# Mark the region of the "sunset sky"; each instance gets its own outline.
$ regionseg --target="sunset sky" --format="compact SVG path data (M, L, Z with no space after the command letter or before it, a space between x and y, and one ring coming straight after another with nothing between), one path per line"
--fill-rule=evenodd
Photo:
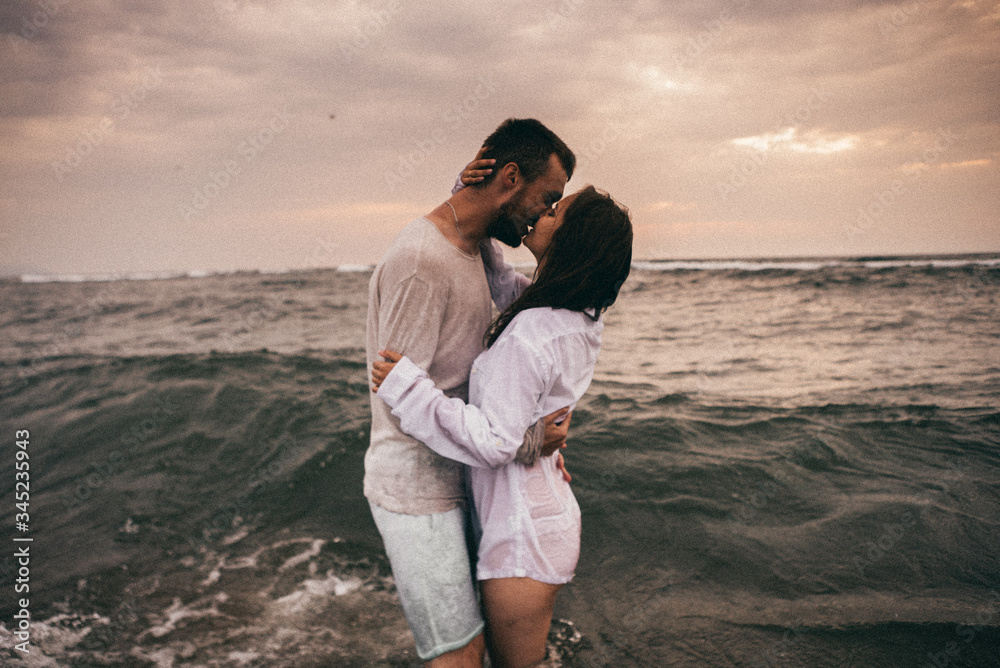
M197 2L18 0L0 6L0 273L71 273L299 268L375 263L401 226L445 200L457 173L493 129L507 117L538 117L576 151L580 165L566 193L591 183L607 190L634 213L637 259L718 258L1000 252L1000 1L802 2L739 0L598 3L591 0L479 2L224 0ZM507 255L519 262L531 257L522 249Z

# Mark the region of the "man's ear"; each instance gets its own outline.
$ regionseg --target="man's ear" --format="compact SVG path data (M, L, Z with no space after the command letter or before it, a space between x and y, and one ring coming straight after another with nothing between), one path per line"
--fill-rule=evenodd
M509 162L500 169L495 180L501 183L504 189L516 188L523 178L517 164L513 162Z

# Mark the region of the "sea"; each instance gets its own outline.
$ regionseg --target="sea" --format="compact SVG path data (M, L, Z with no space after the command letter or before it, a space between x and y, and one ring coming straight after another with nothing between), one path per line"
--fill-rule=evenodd
M558 594L547 666L925 667L1000 666L1000 254L941 256L636 262L616 304L606 314L603 347L591 387L573 414L565 458L583 517L582 551L575 578ZM369 387L363 350L369 265L310 270L82 275L18 275L0 279L0 664L13 667L172 666L241 667L420 666L378 533L362 493L363 459L370 431Z

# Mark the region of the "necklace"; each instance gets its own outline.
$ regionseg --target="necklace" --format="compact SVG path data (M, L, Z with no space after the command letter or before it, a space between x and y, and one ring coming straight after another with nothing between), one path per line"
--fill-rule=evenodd
M468 248L470 245L468 241L464 236L461 231L458 224L458 220L457 213L454 208L448 200L444 203L447 204L452 211L453 212L455 229L466 248ZM472 254L470 249L467 253Z

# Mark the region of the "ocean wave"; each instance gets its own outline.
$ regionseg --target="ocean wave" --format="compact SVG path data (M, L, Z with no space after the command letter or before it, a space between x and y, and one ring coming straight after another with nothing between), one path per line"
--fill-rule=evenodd
M1000 267L1000 257L988 256L964 257L877 258L779 259L681 260L655 260L633 261L632 269L649 272L706 271L764 272L769 271L812 272L838 268L882 270L908 268L950 269L968 267ZM14 275L6 278L25 283L67 282L72 283L97 282L166 280L181 278L204 278L237 274L280 275L318 271L316 268L273 268L244 270L210 270L206 269L123 272L43 274L39 273ZM328 269L341 273L363 273L372 271L376 265L363 263L346 263ZM534 269L534 263L518 263L514 267L522 272Z
M371 395L361 349L284 354L260 351L119 357L90 355L53 357L16 385L0 385L5 414L33 431L32 471L44 474L45 485L32 492L32 519L39 524L37 580L46 586L32 598L38 652L65 662L123 665L133 659L182 663L196 657L201 665L370 665L373 656L387 665L404 665L413 652L381 543L363 495L364 457L369 441ZM930 404L832 403L820 397L809 406L783 407L693 392L660 392L646 384L599 380L575 410L566 457L584 522L579 570L555 613L576 623L557 628L567 642L582 635L573 665L661 666L671 633L726 639L708 666L757 665L772 654L801 652L787 665L822 665L813 655L856 648L861 634L872 640L860 665L904 665L922 652L936 653L956 636L955 625L982 612L995 622L987 591L997 579L995 531L999 409L949 409ZM965 663L975 666L998 636L988 625L962 646ZM895 645L908 647L918 640L925 644L895 663L869 661ZM12 527L14 507L0 511L0 521ZM11 619L12 604L0 600L0 617ZM14 569L12 553L0 558L0 569ZM0 376L21 364L0 361ZM0 640L12 639L0 624Z
M847 258L820 260L744 260L636 261L631 264L634 269L652 272L683 271L745 271L749 272L774 271L810 272L833 268L857 268L877 270L899 268L957 268L973 266L994 267L1000 266L1000 258L993 257L939 258L899 258L883 259Z
M44 283L55 282L74 283L97 282L167 280L181 278L190 278L194 279L234 274L239 272L232 270L212 270L197 269L185 271L172 270L154 271L121 272L48 274L22 274L18 277L21 283Z

